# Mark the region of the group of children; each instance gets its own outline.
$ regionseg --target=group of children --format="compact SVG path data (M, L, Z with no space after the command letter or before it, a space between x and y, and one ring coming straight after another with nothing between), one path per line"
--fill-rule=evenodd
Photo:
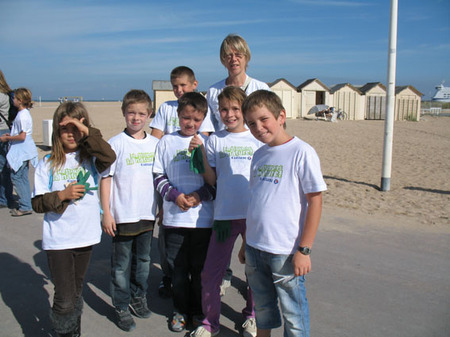
M304 284L306 275L311 269L310 255L321 214L321 192L327 189L322 177L318 156L312 147L285 132L286 113L279 98L263 83L249 78L245 73L251 55L245 40L236 35L229 35L221 45L221 61L228 70L229 77L210 88L207 99L195 91L197 82L191 68L177 67L171 72L171 82L177 100L163 103L150 125L151 135L146 132L152 111L151 98L143 90L131 90L125 96L121 105L126 128L107 142L103 139L99 130L92 127L87 112L82 103L65 102L60 105L53 115L52 153L40 160L36 170L32 204L34 211L44 213L43 248L46 252L55 291L50 317L55 331L60 336L81 336L82 288L93 245L99 242L102 230L112 238L111 271L111 295L118 327L127 332L136 327L133 317L148 318L151 314L147 302L147 293L151 246L155 221L159 217L161 224L159 232L161 266L172 287L173 314L169 323L170 331L181 332L193 325L191 336L215 336L220 332L220 285L230 262L234 243L240 234L243 240L238 259L244 264L248 281L247 302L242 312L244 317L243 336L270 336L271 329L281 326L278 299L283 313L285 336L309 336L309 313Z

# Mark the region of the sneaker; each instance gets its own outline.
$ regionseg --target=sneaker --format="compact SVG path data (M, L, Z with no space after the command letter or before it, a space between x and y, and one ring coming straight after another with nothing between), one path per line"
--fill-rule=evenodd
M120 329L128 332L133 330L137 327L132 316L128 309L124 310L116 309L117 324Z
M181 332L186 329L186 316L176 312L174 312L172 320L169 325L170 330L176 332Z
M151 312L148 307L147 304L147 300L145 296L143 297L139 297L131 298L130 302L129 307L132 313L139 318L148 318L151 316Z
M193 330L189 336L194 337L208 337L215 336L219 334L220 330L213 332L208 331L204 326L199 326L194 331Z
M222 284L220 286L220 296L225 296L226 290L228 288L231 286L231 281L229 280L224 280L226 279L222 280Z
M256 337L257 333L256 323L255 318L249 318L243 323L242 328L244 329L243 332L243 336L246 337Z
M161 298L171 298L172 296L172 289L171 280L169 277L165 276L164 276L159 285L158 293Z

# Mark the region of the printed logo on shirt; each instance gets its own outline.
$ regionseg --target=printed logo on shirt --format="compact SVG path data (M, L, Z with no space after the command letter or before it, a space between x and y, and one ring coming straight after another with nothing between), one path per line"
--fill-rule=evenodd
M170 117L167 122L167 126L172 126L179 127L179 119L176 117Z
M244 159L251 160L254 152L252 147L248 146L224 146L222 150L222 151L219 152L219 158L228 158L228 157L232 159Z
M264 181L276 184L278 184L280 179L282 178L283 172L283 165L264 165L260 167L259 167L256 172L256 177L259 177L260 181Z
M190 161L190 159L191 155L187 149L183 149L185 150L177 150L175 156L174 154L173 160L174 162L183 161Z
M155 153L153 152L141 152L137 153L130 153L128 158L126 158L126 164L129 165L141 164L141 166L149 166L153 165Z
M84 174L83 175L87 172L86 171L83 167L80 167L76 168L66 168L58 171L53 174L53 181L76 181L77 179L78 174L80 171Z

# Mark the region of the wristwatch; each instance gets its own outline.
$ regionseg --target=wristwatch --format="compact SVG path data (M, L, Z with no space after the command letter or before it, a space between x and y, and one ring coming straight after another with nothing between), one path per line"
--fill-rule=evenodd
M310 255L311 253L311 249L309 247L305 246L306 247L298 247L298 250L301 254L306 255Z

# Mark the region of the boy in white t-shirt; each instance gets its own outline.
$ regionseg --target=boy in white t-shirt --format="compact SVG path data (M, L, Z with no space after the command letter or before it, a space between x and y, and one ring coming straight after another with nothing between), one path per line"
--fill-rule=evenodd
M112 237L111 282L111 294L116 313L118 327L125 331L132 331L136 326L129 309L136 316L140 318L148 318L152 314L148 308L146 298L150 265L150 253L156 212L157 200L153 184L153 176L152 171L156 146L158 139L144 132L152 111L151 99L144 90L131 90L125 95L122 105L122 110L126 125L124 131L108 140L117 157L113 165L106 171L102 173L101 188L101 200L104 213L102 223L103 231Z
M219 96L219 110L222 122L227 128L211 135L204 146L201 146L204 155L205 167L204 179L211 185L217 185L216 198L214 202L214 223L206 260L202 273L202 305L205 316L201 325L190 335L207 337L218 335L220 327L219 321L221 310L220 284L230 262L234 244L239 235L245 238L247 206L250 195L248 186L249 182L250 166L253 154L263 144L255 138L245 126L241 106L246 96L245 92L240 88L228 85ZM244 331L244 337L252 337L256 335L256 328L254 316L252 293L248 287L246 307L242 311L245 321L243 325ZM190 146L195 147L202 144L200 137L194 137Z
M180 332L186 329L188 319L197 320L202 316L201 297L201 273L206 255L210 238L213 212L212 202L214 189L205 183L203 177L190 169L191 157L189 146L191 140L197 133L207 113L207 101L200 93L188 92L179 99L178 112L180 130L164 136L157 145L153 171L155 187L163 199L163 209L164 213L163 222L167 260L172 272L173 297L174 313L169 326L172 331ZM206 135L199 134L205 141Z
M250 197L247 218L245 257L242 250L239 255L241 262L245 261L248 281L254 295L256 322L259 337L269 337L272 329L281 326L281 320L278 305L279 300L284 320L284 331L287 336L309 336L309 309L306 297L305 276L311 269L310 253L320 221L322 206L322 191L327 190L321 171L319 158L312 147L296 137L290 136L285 130L286 113L279 98L275 93L263 90L258 90L248 96L242 107L245 119L252 134L265 145L255 152L252 160L250 178Z

